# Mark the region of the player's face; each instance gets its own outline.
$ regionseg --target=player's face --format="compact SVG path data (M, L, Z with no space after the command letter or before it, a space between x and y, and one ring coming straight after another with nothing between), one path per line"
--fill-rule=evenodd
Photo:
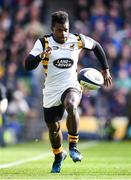
M56 23L52 29L54 39L58 42L62 44L65 43L68 38L69 34L69 22L64 23L66 24L62 24Z

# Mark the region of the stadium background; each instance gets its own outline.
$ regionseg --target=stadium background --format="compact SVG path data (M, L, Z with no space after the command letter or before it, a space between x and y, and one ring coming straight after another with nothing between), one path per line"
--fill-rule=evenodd
M106 53L113 79L113 85L109 88L103 88L98 91L84 91L81 103L79 109L81 116L81 121L80 134L81 138L96 139L112 139L116 140L128 138L131 138L130 123L131 125L131 53L131 28L130 23L131 11L131 5L130 0L77 0L67 1L49 0L39 0L35 1L29 0L0 0L0 81L6 86L9 103L8 109L4 121L1 119L0 127L4 128L4 138L7 143L16 143L24 141L47 138L47 130L43 120L42 103L42 95L41 91L44 81L43 71L41 66L36 70L30 72L26 72L23 65L25 56L29 53L36 39L46 34L50 33L50 13L60 9L65 10L70 14L70 31L72 32L83 33L91 37L100 42ZM93 54L89 52L81 51L78 69L85 67L94 67L99 69L100 65ZM65 121L63 121L62 126L63 132L66 132L65 125Z

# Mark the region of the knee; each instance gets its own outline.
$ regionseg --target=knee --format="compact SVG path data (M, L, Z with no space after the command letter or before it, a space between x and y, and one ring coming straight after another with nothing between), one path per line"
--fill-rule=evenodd
M55 123L48 123L47 126L49 130L49 133L53 134L57 134L59 132L60 128L60 124L57 122Z
M68 113L73 115L77 110L77 108L76 104L72 101L69 101L67 102L65 107Z

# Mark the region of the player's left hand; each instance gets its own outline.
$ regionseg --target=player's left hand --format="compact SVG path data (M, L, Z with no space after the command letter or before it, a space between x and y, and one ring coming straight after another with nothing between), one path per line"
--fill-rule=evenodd
M101 72L104 78L104 85L108 87L111 85L112 85L112 77L111 77L109 69L104 69L106 70L102 70Z

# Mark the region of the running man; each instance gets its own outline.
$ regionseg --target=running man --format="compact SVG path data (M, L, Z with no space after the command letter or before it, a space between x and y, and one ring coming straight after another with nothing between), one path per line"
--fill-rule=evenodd
M74 162L82 161L82 156L77 147L78 142L79 138L79 124L80 118L77 109L81 99L81 95L82 91L77 79L77 67L78 57L80 52L83 48L94 52L101 64L102 71L104 78L104 82L105 86L109 86L112 82L112 78L109 71L109 66L103 49L100 44L91 38L86 36L82 34L75 34L69 33L69 21L68 14L63 11L57 11L52 14L51 27L52 33L41 38L36 41L33 48L30 53L27 57L25 61L25 70L32 70L36 68L39 64L41 62L43 66L45 75L46 76L44 85L43 94L43 102L44 118L46 123L49 130L49 137L53 153L54 153L54 160L51 171L53 173L59 173L61 168L61 164L66 157L66 153L63 149L62 144L62 133L60 127L60 121L62 118L65 109L67 112L67 118L66 122L68 134L69 148L69 152L70 156Z

